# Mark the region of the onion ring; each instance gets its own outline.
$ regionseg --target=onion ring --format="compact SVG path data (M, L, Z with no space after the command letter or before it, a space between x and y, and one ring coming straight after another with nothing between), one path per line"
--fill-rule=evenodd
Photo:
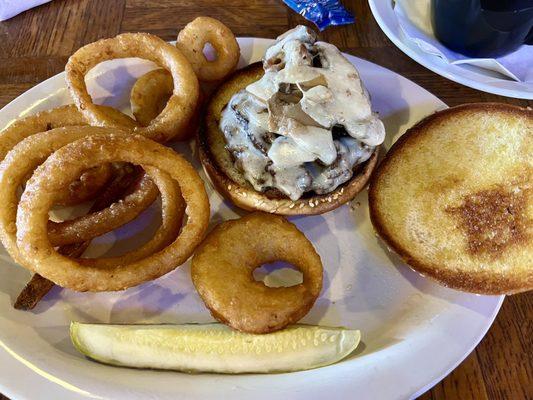
M19 294L13 306L15 309L22 310L32 310L39 302L55 285L53 282L37 274L34 274L30 280ZM58 248L58 252L70 257L80 257L90 244L90 241L81 243L77 243Z
M18 143L29 136L58 127L87 125L83 116L73 104L59 107L16 120L6 128L0 132L0 160L3 160L8 152ZM109 180L111 176L111 168L107 165L102 165L89 171L85 171L78 180L73 181L57 200L57 205L75 205L94 198L100 192L102 188ZM98 105L98 107L112 118L118 121L131 129L136 126L136 122L126 115L110 107Z
M131 110L137 122L142 126L146 126L162 112L173 92L173 82L172 77L168 71L164 69L156 69L145 74L136 81L131 90L130 98Z
M84 117L73 104L70 104L41 112L15 120L0 132L0 160L4 159L7 153L19 142L28 137L37 133L47 131L55 128L71 126L81 126L88 125ZM101 112L106 114L111 118L117 121L129 130L133 129L137 124L133 119L119 111L111 107L100 105L95 105Z
M320 258L310 241L291 223L279 216L256 212L237 220L228 221L219 225L210 233L196 252L192 260L191 274L193 282L204 303L216 319L242 332L257 333L266 333L278 330L301 319L310 309L321 291L323 267ZM263 264L283 260L297 267L304 275L303 283L290 287L269 288L260 282L254 280L252 272Z
M187 259L204 237L209 221L209 203L203 182L193 166L172 150L141 136L115 131L112 133L92 135L66 145L55 152L38 168L30 179L19 203L16 225L17 231L17 246L24 261L37 273L63 287L67 287L78 291L104 291L121 290L154 279L171 271ZM54 201L55 193L81 171L103 163L126 162L139 164L146 170L153 167L167 173L178 183L183 198L187 204L186 210L187 220L178 237L169 245L159 252L136 262L99 265L99 260L83 260L70 259L59 254L49 242L47 232L48 212ZM158 187L164 196L166 190L162 187Z
M160 190L162 201L162 222L152 239L145 244L121 256L95 259L83 259L79 260L82 265L87 266L93 266L97 268L104 268L131 263L145 258L158 252L174 241L178 235L182 224L185 208L185 204L182 198L179 185L166 173L156 168L149 166L145 166L146 171L150 178Z
M85 265L95 264L99 267L121 263L127 263L139 260L160 251L175 239L179 232L184 214L184 203L181 197L179 186L167 174L152 167L146 165L146 170L150 177L150 181L155 181L156 186L161 187L162 193L162 223L155 234L152 239L142 246L119 257L101 258L97 260L89 259L83 259L81 262ZM8 240L3 241L7 250L14 260L22 261L16 247L16 237L14 233L8 233ZM13 225L16 215L10 215L13 222L9 221L9 225ZM2 214L0 221L0 232L4 223ZM69 139L76 135L69 134ZM91 129L93 135L98 133ZM71 142L79 138L71 138Z
M210 17L197 17L180 31L177 38L176 45L190 62L199 80L204 81L212 81L221 80L234 71L238 63L240 55L240 49L233 33L228 27L218 20ZM218 54L214 61L208 61L203 52L204 48L207 43L211 44Z
M112 176L112 171L110 166L106 164L103 164L99 166L83 172L81 176L76 180L70 183L64 191L60 193L56 201L56 205L61 206L73 206L95 198L100 192L104 186L108 183Z
M0 238L4 246L13 259L20 264L23 264L16 243L16 228L15 224L18 204L17 190L25 176L32 172L40 164L46 160L47 156L63 146L86 136L107 133L107 128L86 127L64 127L33 135L19 143L6 157L0 165L0 200L4 206L0 208ZM49 222L50 240L53 246L57 246L84 241L108 232L132 220L154 201L157 196L157 187L147 175L141 181L140 188L122 200L101 211L92 213L74 220L59 223ZM181 223L180 210L183 206L178 197L173 207L178 207L177 217ZM168 187L173 182L165 176L157 179L165 179ZM170 224L166 222L166 228L170 229ZM156 170L152 175L159 175ZM164 238L160 238L162 243Z
M94 104L88 92L84 78L88 71L101 62L117 58L140 57L154 62L171 73L173 80L173 93L163 111L147 127L134 127L133 132L160 142L165 142L172 138L179 140L187 134L187 125L194 113L198 101L199 91L198 81L191 66L185 57L176 47L169 44L156 36L145 33L125 33L109 39L103 39L85 46L76 51L69 59L65 68L67 85L77 107L91 125L124 128L124 126L111 118Z
M84 215L74 219L60 222L49 221L49 239L54 246L60 246L68 244L82 242L104 234L113 230L133 220L152 204L157 197L158 193L157 187L147 175L143 173L131 192L127 194L120 200L110 206L99 211Z
M148 126L152 120L156 118L164 108L172 94L172 77L169 72L163 69L158 69L151 71L140 77L132 87L130 98L131 109L137 121L141 126ZM188 132L180 140L188 139L196 134L199 128L202 108L205 96L200 89L199 99L195 111L184 132Z
M134 168L127 164L123 167L118 169L117 173L114 179L98 197L91 207L90 212L96 212L108 207L115 202L122 198L126 192L139 177L138 172L142 171L140 167ZM25 310L32 310L38 303L56 284L38 274L34 274L31 279L20 293L17 298L14 304L14 309ZM58 253L71 257L80 257L89 245L91 240L87 241L58 247Z
M16 120L0 132L0 160L5 158L6 154L18 143L27 137L37 133L60 127L83 125L87 125L82 115L73 104L40 112L36 114Z

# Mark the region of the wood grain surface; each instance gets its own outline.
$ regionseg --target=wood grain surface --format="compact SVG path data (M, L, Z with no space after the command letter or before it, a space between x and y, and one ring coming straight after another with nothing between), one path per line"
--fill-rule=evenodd
M156 34L167 40L173 40L181 27L196 16L207 15L220 19L230 27L237 36L275 37L299 23L307 23L303 18L292 12L278 0L53 0L52 2L24 13L0 24L0 108L36 84L62 71L69 55L82 45L98 39L129 31L143 31ZM532 343L533 295L529 293L508 297L488 334L466 360L442 381L420 398L427 399L512 399L516 400L533 398ZM370 12L367 2L363 0L344 0L344 4L357 16L356 25L330 28L321 34L322 39L331 42L344 51L386 67L410 79L434 94L451 106L469 102L497 101L532 107L533 102L496 96L465 87L437 75L413 61L396 48L381 31Z

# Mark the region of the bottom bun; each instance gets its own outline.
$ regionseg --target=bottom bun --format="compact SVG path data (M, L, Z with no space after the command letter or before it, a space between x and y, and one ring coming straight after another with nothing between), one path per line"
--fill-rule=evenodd
M198 139L199 156L205 170L218 192L231 201L237 206L246 210L257 210L282 215L310 215L321 214L332 210L353 199L366 185L377 163L378 155L378 146L367 161L355 167L352 178L329 193L322 195L306 193L299 199L294 201L277 191L266 193L256 191L249 182L245 180L241 172L235 168L232 156L226 148L226 141L223 133L219 128L221 114L233 95L251 83L261 78L264 72L261 63L258 62L236 72L215 92L207 107L204 125L199 134Z

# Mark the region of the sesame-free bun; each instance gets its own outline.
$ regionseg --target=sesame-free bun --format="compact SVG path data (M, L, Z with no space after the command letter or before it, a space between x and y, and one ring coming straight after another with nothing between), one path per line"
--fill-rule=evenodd
M216 190L239 207L248 210L256 210L283 215L308 215L319 214L332 210L349 201L364 188L377 162L377 148L368 161L355 167L354 174L351 180L341 185L334 191L324 195L319 195L306 193L299 200L293 201L276 190L265 193L256 191L235 166L230 152L225 149L226 143L225 138L219 127L221 113L234 94L243 89L249 84L261 78L264 72L261 63L257 62L236 72L216 91L208 104L203 127L200 131L198 138L198 143L200 159Z
M463 105L438 112L424 119L402 135L389 151L372 178L369 190L369 203L371 220L377 232L390 248L415 270L447 286L465 291L483 294L509 294L533 290L533 110L504 104L480 103Z

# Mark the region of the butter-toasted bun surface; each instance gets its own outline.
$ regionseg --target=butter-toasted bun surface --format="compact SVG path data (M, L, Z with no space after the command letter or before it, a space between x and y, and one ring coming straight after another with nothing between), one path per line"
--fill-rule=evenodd
M438 112L426 118L410 129L394 144L375 174L370 184L369 199L371 220L380 237L413 268L447 286L461 290L485 294L511 294L533 289L533 198L532 193L533 159L533 110L503 104L480 103L463 105Z

